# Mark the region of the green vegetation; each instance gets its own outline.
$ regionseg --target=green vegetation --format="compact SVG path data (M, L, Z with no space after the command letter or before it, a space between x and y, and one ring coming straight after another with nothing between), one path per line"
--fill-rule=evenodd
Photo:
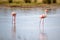
M14 7L23 7L30 6L28 7L32 6L36 7L34 6L40 6L44 3L37 3L36 0L34 1L36 2L27 3L19 1L17 2L12 2L11 0L11 3L7 1L8 2L3 1L5 2L0 2L0 5L4 5ZM60 5L59 3L58 5ZM43 4L43 6L44 6L44 5Z
M0 2L0 4L7 4L9 2L4 1L2 2Z
M2 3L3 5L15 7L16 6L34 6L42 4L40 3L31 2L33 3L26 3L22 2L18 1L20 2L11 2L13 3L5 2L0 2L0 6Z

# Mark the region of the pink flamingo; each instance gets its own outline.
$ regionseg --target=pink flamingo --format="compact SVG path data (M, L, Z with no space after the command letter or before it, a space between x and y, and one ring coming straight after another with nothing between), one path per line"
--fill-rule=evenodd
M47 36L44 32L44 18L48 17L47 16L47 14L48 10L45 10L45 14L40 15L41 21L40 32L41 30L40 36L40 40L47 40Z
M16 40L16 13L14 12L12 12L12 25L13 23L12 27L13 25L12 30L12 40Z

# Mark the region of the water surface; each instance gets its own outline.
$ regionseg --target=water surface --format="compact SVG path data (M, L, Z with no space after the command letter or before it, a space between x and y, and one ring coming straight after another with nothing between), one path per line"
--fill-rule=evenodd
M12 12L16 12L17 16L16 14L16 40L39 40L39 36L40 28L39 30L40 25L39 27L40 23L41 20L39 16L44 13L45 13L44 10L45 9L39 8L33 8L29 9L17 8L0 8L0 40L12 40L12 31L11 33L12 27L12 18L11 14ZM45 22L44 26L45 32L48 37L48 40L60 40L60 8L55 9L51 10L50 10L48 15L45 19L44 24Z

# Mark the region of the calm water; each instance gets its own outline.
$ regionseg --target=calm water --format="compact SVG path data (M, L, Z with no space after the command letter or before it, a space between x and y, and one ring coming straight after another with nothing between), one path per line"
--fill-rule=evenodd
M44 13L44 9L40 8L33 8L29 9L15 8L0 8L0 40L12 40L12 31L11 33L12 27L12 19L11 12L16 12L17 16L16 14L16 40L39 40L39 36L40 28L39 30L40 25L39 27L40 23L40 20L39 15L43 14ZM60 8L55 9L51 10L50 10L48 14L47 18L45 18L44 24L45 22L44 26L45 28L45 32L48 37L48 40L60 40Z

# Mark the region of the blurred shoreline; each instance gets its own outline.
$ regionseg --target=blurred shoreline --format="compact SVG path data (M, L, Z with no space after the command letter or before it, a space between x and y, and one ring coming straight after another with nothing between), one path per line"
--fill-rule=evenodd
M0 8L3 7L8 8L9 7L13 8L12 7L24 8L56 8L60 7L60 5L58 4L38 4L40 5L34 4L0 4Z

